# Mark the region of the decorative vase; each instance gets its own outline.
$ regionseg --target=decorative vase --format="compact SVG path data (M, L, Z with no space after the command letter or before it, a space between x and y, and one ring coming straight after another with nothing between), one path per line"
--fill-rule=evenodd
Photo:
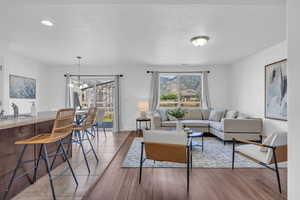
M176 129L177 132L181 132L183 129L182 123L181 120L177 120Z

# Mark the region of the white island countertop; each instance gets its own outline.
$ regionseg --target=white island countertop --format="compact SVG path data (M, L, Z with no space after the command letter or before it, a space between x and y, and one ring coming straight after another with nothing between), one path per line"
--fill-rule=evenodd
M0 131L4 129L7 129L21 126L38 123L46 121L54 120L56 116L56 112L54 111L47 111L43 112L40 112L36 115L38 116L30 117L23 117L18 119L0 120Z

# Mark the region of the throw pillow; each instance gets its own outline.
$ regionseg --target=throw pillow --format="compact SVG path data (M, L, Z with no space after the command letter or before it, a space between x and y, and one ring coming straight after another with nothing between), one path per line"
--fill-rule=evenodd
M187 109L186 112L187 110L186 116L183 118L186 120L202 120L202 114L200 109Z
M242 113L238 113L237 119L247 119L250 117L248 116L247 115Z
M264 139L262 143L266 145L271 145L272 141L274 137L274 134L271 135L266 137L268 138ZM268 148L266 147L260 147L260 151L263 152L267 152L268 150Z
M210 112L209 119L211 121L215 121L220 122L221 120L224 116L225 111L223 110L213 110Z
M210 110L206 109L201 109L202 120L209 120L210 112Z
M230 110L226 112L225 118L228 119L235 119L237 117L238 113L238 111L234 110Z

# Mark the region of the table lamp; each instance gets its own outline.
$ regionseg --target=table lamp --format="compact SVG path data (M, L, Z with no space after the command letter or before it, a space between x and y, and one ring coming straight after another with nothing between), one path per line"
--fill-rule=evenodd
M148 105L148 101L139 101L138 104L138 108L140 112L140 117L143 118L147 118Z

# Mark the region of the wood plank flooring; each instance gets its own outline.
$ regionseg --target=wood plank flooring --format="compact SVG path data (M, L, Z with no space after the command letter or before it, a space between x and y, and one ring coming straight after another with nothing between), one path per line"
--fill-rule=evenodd
M88 192L91 187L96 184L111 161L114 157L121 146L125 141L129 134L129 132L118 133L114 133L108 132L106 137L101 133L99 131L99 135L92 139L92 143L99 158L99 162L98 164L92 154L88 154L88 160L91 169L91 173L89 174L84 160L82 152L78 144L73 144L73 155L70 160L75 173L79 184L77 188L69 170L64 173L63 175L58 177L53 180L54 184L55 192L58 200L77 200L82 199L84 195ZM51 193L50 184L49 186L48 174L39 179L35 184L31 185L12 199L16 200L49 200L53 199ZM67 165L68 164L64 163L51 171L52 175L55 176L59 175L63 172ZM90 149L90 147L86 141L84 144L86 151Z
M287 199L287 169L280 169L283 189L282 195L278 191L275 173L268 169L236 169L232 171L231 169L192 169L190 185L191 184L189 195L186 192L186 170L177 168L143 168L142 184L138 185L138 168L121 168L122 161L130 146L134 136L129 136L112 162L99 181L91 191L84 199L89 200L182 200L189 199L194 200L198 199L209 200L283 200Z

